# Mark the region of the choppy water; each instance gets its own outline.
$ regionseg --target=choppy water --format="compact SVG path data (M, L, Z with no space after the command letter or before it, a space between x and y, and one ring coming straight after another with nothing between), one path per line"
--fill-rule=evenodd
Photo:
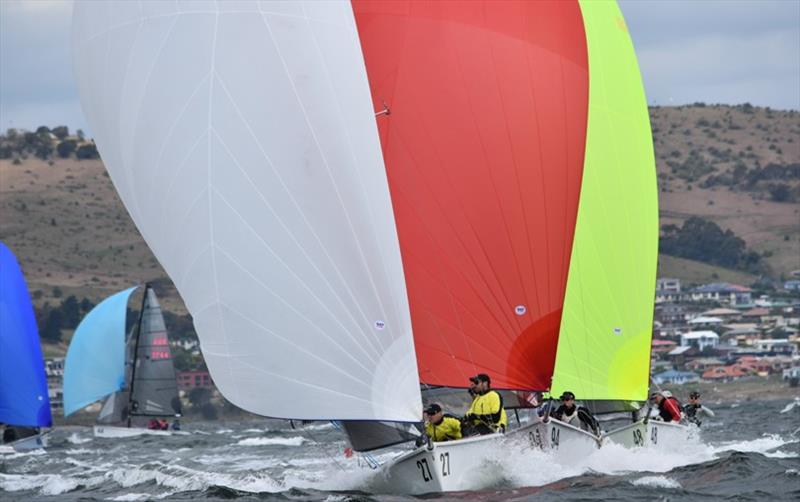
M159 499L176 500L310 500L329 501L352 500L411 500L415 498L369 494L362 491L373 473L355 458L346 459L342 453L345 446L340 433L326 423L296 430L272 421L270 429L257 422L188 424L189 436L94 439L90 428L53 431L47 452L0 454L0 500L40 500L53 501L94 500L133 501ZM740 403L713 406L718 417L703 424L703 444L692 445L683 452L667 454L643 450L633 452L620 447L605 447L578 464L562 465L547 453L535 453L513 461L507 471L490 482L484 491L428 496L423 498L483 500L709 500L719 498L731 500L800 500L800 401L784 402ZM391 454L376 457L385 461Z

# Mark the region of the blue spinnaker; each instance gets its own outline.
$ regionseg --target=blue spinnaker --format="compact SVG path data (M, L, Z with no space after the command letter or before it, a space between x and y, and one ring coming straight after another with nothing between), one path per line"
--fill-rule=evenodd
M105 299L89 312L79 325L71 341L65 361L63 393L64 407L64 415L67 416L108 395L121 390L125 387L125 322L128 299L137 286L117 293Z
M0 422L12 425L35 427L51 427L52 419L45 370L34 312L27 287L21 270L14 255L4 244L0 242Z

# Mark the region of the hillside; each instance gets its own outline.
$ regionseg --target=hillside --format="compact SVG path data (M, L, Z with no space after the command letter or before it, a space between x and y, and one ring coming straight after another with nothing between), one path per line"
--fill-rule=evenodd
M700 216L734 232L745 241L748 249L758 252L773 278L786 277L800 265L800 112L775 111L747 106L701 106L651 108L658 170L662 224L679 224L691 216ZM60 303L64 297L74 294L79 300L85 297L94 302L128 285L155 280L165 308L178 314L186 313L181 301L126 213L99 159L60 158L51 152L49 160L38 159L33 152L23 156L13 152L0 159L0 237L20 258L37 305ZM694 284L718 279L749 284L757 278L752 273L725 269L685 259L661 256L658 275L679 277Z

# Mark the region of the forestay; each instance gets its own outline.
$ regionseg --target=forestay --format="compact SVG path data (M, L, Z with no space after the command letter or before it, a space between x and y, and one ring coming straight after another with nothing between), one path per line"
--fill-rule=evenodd
M109 2L77 1L73 20L75 71L84 111L115 187L141 233L177 287L193 317L206 361L218 388L234 404L252 412L275 417L419 421L421 408L408 305L397 237L366 74L349 2Z

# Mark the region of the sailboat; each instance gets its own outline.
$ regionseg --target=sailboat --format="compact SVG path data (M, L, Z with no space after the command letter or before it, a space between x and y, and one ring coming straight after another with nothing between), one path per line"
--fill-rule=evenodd
M0 419L1 449L12 449L18 451L47 447L47 434L41 432L41 428L48 428L53 425L43 358L34 311L22 271L14 255L4 243L0 242Z
M130 437L144 434L167 435L174 433L168 430L152 430L144 427L149 420L166 417L177 418L181 416L181 408L166 328L160 306L153 288L145 284L138 319L130 335L125 334L127 306L130 297L139 287L133 287L110 296L94 307L81 322L72 339L66 356L64 372L64 415L68 416L99 400L104 399L94 430L95 437Z
M194 320L205 358L219 390L236 406L267 417L341 422L355 451L365 451L398 444L411 445L407 452L379 467L378 490L418 493L472 488L486 459L510 441L537 448L535 431L555 422L521 421L506 433L414 447L422 417L421 386L465 388L471 375L489 373L494 388L506 392L548 391L570 373L562 362L561 333L568 327L570 344L591 332L593 345L618 346L638 356L646 334L623 309L598 317L596 308L635 294L653 298L628 269L619 285L639 288L623 291L594 267L611 258L613 274L625 263L644 266L642 282L655 273L655 255L641 262L635 255L653 250L658 225L652 147L627 144L649 138L649 122L633 60L628 34L614 2L218 2L78 3L73 16L75 71L84 111L114 185L142 235L175 284ZM616 68L624 66L623 90L595 78L613 77ZM623 399L626 390L592 395L597 399ZM628 43L623 59L602 57ZM605 372L617 379L618 363Z

